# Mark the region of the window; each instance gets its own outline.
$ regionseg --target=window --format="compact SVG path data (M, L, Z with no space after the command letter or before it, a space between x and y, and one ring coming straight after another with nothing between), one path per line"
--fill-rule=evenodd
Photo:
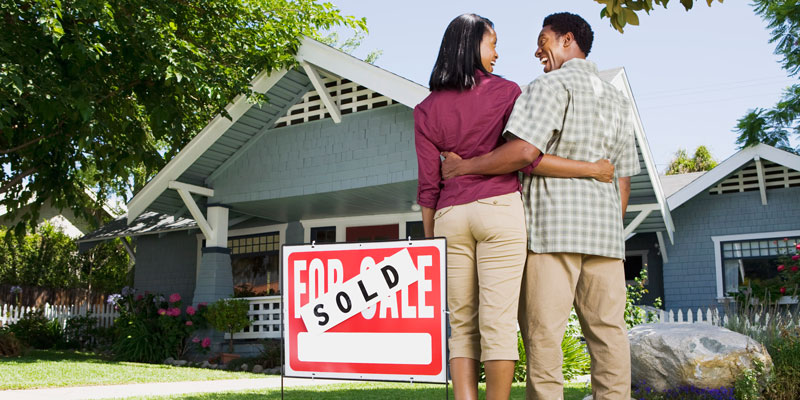
M722 277L724 293L728 294L737 292L740 285L745 285L752 281L762 281L774 278L778 275L777 266L779 264L778 259L781 255L794 254L796 244L800 241L800 236L791 236L789 237L776 237L744 240L726 241L721 242Z
M422 221L410 221L406 223L406 235L412 239L425 239L424 229Z
M228 239L228 247L231 251L231 261L235 295L239 297L261 296L279 293L279 255L280 243L279 232L235 237Z
M635 284L635 279L639 277L642 270L647 271L647 264L648 250L634 250L632 251L626 251L625 256L624 265L626 284Z
M330 226L328 227L323 227L311 228L310 234L310 238L311 242L315 242L319 244L326 243L336 243L336 226Z

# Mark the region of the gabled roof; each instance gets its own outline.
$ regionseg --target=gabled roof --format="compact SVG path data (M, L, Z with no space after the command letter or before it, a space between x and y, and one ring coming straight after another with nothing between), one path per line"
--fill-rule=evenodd
M78 243L85 243L101 241L122 237L130 237L142 235L193 229L197 228L197 224L194 220L187 218L176 218L172 216L151 212L145 212L139 216L130 224L127 223L127 216L124 215L77 240Z
M767 160L800 172L800 156L763 144L759 144L741 150L722 162L713 169L705 173L669 197L668 201L670 210L675 209L734 173L755 160L760 166L760 160ZM766 204L766 197L763 176L759 178L761 182L762 201Z
M660 179L664 194L668 198L707 172L703 171L701 172L694 172L672 175L661 175Z
M238 96L225 108L231 119L218 115L171 160L128 204L128 224L148 209L171 214L175 213L174 204L184 204L177 194L167 190L171 181L178 181L197 186L205 186L207 179L218 169L227 165L274 125L275 121L314 86L305 74L294 70L264 71L250 83L254 91L268 94L269 104L253 105L243 96ZM350 80L412 108L428 95L428 89L420 85L309 38L304 38L296 56L297 62L310 64L323 70Z

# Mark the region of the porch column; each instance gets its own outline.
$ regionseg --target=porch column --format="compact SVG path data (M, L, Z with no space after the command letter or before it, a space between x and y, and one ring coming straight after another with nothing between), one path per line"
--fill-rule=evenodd
M201 302L211 303L222 298L230 297L233 293L233 283L230 251L227 247L228 215L229 206L218 204L209 204L207 208L207 220L210 230L209 234L204 234L206 238L206 243L202 250L202 255L197 272L193 303L197 304Z

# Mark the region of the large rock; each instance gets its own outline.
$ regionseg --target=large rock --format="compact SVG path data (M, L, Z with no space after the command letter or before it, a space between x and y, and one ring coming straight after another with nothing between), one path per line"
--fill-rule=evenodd
M632 383L635 385L643 382L657 390L664 390L689 385L701 388L732 387L736 378L743 370L753 368L753 360L759 360L768 370L771 366L772 361L764 346L749 337L724 328L707 324L691 324L659 323L636 326L629 331L631 350Z

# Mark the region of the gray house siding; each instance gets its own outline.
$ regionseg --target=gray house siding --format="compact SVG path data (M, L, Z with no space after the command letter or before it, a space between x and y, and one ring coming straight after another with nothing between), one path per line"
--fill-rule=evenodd
M190 303L194 295L198 249L196 236L185 231L179 231L162 235L145 235L137 237L136 246L136 261L134 285L140 292L147 291L168 295L174 293L179 293L183 299L184 305Z
M314 194L415 180L417 176L416 155L413 140L413 121L412 110L402 105L393 105L377 109L343 116L341 123L335 124L329 119L269 130L244 152L210 184L218 194L212 201L228 204Z
M762 206L759 191L712 195L703 192L671 212L676 228L673 244L666 243L669 260L663 270L665 305L667 309L693 309L717 306L715 251L711 236L746 234L764 232L795 230L800 229L800 188L767 189L768 206Z

